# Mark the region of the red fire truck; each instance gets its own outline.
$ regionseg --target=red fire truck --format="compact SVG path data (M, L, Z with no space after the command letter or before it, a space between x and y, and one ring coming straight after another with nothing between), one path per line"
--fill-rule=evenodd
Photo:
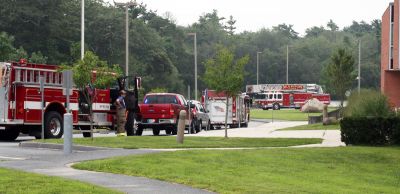
M44 77L44 127L45 131L44 136L47 138L60 138L63 134L63 121L62 116L66 111L66 98L63 94L63 77L61 72L57 71L57 66L53 65L35 64L27 63L24 59L19 62L0 63L0 140L13 140L17 138L20 133L28 134L37 138L41 137L42 110L42 106L39 77ZM111 104L110 89L96 89L93 106L93 126L98 127L109 127L113 126L113 112L111 109ZM88 130L90 125L87 108L87 104L80 98L78 90L73 89L69 104L73 117L73 124L75 129ZM91 134L85 131L84 137Z
M253 106L261 108L265 110L271 109L278 110L282 108L301 108L305 104L307 100L315 98L325 104L329 105L331 100L330 99L330 95L324 93L322 87L316 84L263 84L259 85L246 85L246 91L252 100Z

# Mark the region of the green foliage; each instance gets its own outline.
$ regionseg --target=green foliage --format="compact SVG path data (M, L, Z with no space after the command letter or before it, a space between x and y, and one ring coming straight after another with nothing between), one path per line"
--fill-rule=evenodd
M356 77L354 70L354 58L346 49L340 48L333 53L330 59L330 62L326 68L326 73L328 81L329 79L328 85L332 90L339 98L343 107L343 102L345 98L345 94L351 87Z
M28 54L25 50L25 49L21 47L19 48L14 50L12 54L10 54L9 59L9 60L14 61L19 61L21 59L28 59Z
M122 71L118 65L114 65L110 68L105 61L100 60L98 56L97 57L94 53L89 51L85 53L83 60L79 60L72 66L73 74L73 79L76 86L78 88L81 90L85 90L88 86L100 89L103 89L108 87L115 83L117 78L122 75ZM95 77L93 76L95 71Z
M346 117L340 122L341 128L341 137L342 141L349 145L349 144L354 145L389 145L393 144L400 145L400 117Z
M31 55L31 56L28 61L32 63L46 64L47 62L47 60L48 58L44 56L43 55L39 50L39 52L35 53L37 52L33 52Z
M14 39L13 37L8 35L8 34L4 32L0 32L0 61L4 61L9 60L9 55L13 53L15 49L14 50L13 43Z
M165 88L153 88L152 91L151 89L149 93L166 93L169 91Z
M259 78L261 83L285 83L286 64L286 45L291 45L289 53L289 83L315 83L322 84L330 82L320 73L328 65L330 53L338 47L345 47L352 52L352 56L357 56L357 40L362 39L362 87L369 88L379 88L380 74L380 20L375 20L369 23L365 22L355 22L350 26L344 27L342 31L334 22L330 21L328 27L312 26L307 30L305 37L300 37L292 24L281 24L254 32L235 32L235 22L234 17L222 16L217 10L213 10L200 16L198 20L187 27L177 26L172 16L162 17L156 12L147 9L144 3L129 9L130 38L129 69L129 74L143 77L143 86L147 92L154 88L166 88L172 92L184 93L187 85L193 85L193 37L186 36L188 32L196 32L198 49L198 75L203 76L206 70L205 63L215 52L216 45L222 45L235 48L234 54L239 57L250 55L249 64L245 68L246 73L243 85L256 83L256 53L261 51L260 60ZM26 59L30 56L34 62L46 62L52 64L72 64L80 58L80 1L42 0L28 3L24 1L9 1L0 7L0 29L14 37L6 37L0 34L0 57L1 61L11 60L10 56L21 46L26 52ZM111 64L125 64L125 16L124 9L110 5L105 0L86 0L86 21L85 50L95 52L101 60L107 61ZM198 87L201 91L207 87L206 82L200 77ZM20 54L13 55L13 60L19 60ZM40 51L44 57L36 56Z
M369 90L361 90L359 95L355 90L348 99L348 104L345 108L344 115L346 117L388 117L394 114L391 108L389 103L388 98L379 91Z
M208 87L213 89L219 92L226 92L227 95L232 96L238 94L241 90L243 86L244 76L244 67L248 62L250 57L246 56L235 60L235 56L232 51L225 47L219 45L215 58L207 60L206 65L206 71L204 77L205 82L207 83Z

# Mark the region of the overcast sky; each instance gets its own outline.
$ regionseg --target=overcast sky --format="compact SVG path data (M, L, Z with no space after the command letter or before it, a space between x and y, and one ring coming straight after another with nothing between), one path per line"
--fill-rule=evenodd
M238 32L247 31L256 31L264 27L269 28L282 23L293 24L295 30L303 34L306 28L313 26L318 26L325 25L331 19L342 28L351 24L353 20L359 21L363 20L369 22L375 19L381 19L384 11L392 0L246 0L242 1L236 0L137 0L138 3L143 2L148 5L148 9L155 10L162 16L165 12L170 12L176 20L177 24L185 26L198 21L199 16L210 12L214 9L218 10L220 17L224 17L228 18L231 14L237 21L236 26Z

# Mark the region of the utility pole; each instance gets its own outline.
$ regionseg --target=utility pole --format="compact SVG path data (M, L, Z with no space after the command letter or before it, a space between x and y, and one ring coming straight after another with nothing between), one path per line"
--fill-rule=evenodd
M85 23L84 18L85 20L85 14L84 10L85 6L85 0L82 0L81 3L81 59L85 58L84 57L84 53L85 39L85 35L84 37L85 31Z
M357 77L358 81L358 93L360 93L361 81L361 38L358 43L359 43L359 52L358 67L358 79Z
M198 69L197 65L198 67L197 60L197 33L188 33L188 35L193 36L194 36L194 57L195 73L195 84L194 84L195 86L195 90L194 99L197 100L198 95L197 91L198 93Z
M259 85L259 54L263 53L261 52L257 52L257 85Z
M289 45L287 45L287 51L286 62L287 60L286 67L286 84L289 84L289 80L288 76L289 76L288 72L289 62Z
M129 10L130 6L137 6L136 1L128 1L128 2L120 0L114 0L114 4L118 6L123 6L125 9L125 53L125 76L129 76ZM126 86L128 89L129 85L129 81L126 81Z

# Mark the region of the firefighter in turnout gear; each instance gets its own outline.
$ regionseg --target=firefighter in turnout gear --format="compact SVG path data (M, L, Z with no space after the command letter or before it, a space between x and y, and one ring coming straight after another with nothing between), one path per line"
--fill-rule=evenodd
M120 94L118 98L115 103L117 114L116 112L117 120L117 136L126 136L125 130L126 118L126 106L125 102L126 92L123 90L122 90L118 93Z

